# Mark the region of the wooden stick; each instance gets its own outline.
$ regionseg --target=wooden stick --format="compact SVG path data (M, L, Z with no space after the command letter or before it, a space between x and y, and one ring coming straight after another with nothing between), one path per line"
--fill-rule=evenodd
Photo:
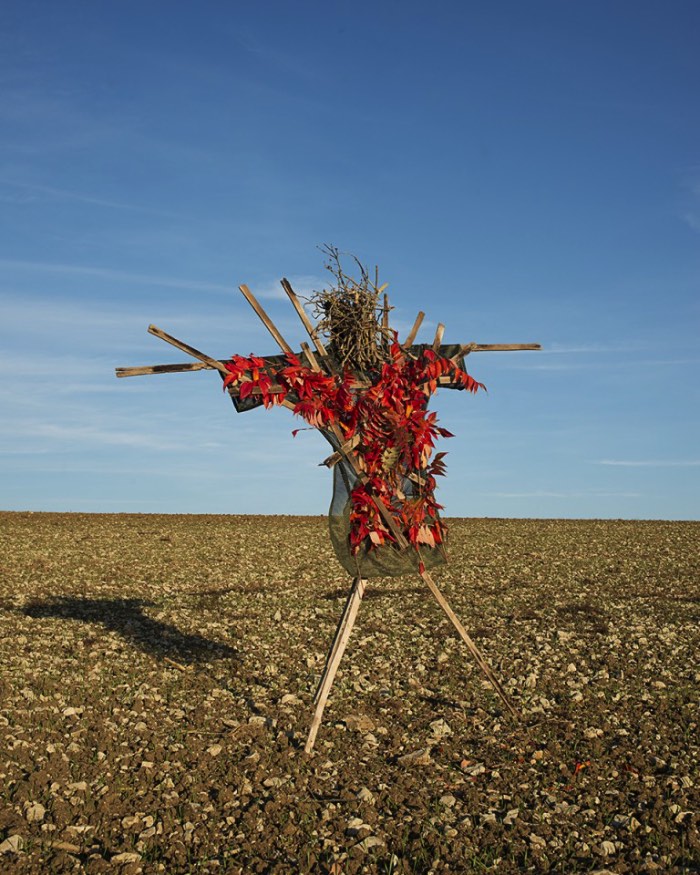
M346 599L345 605L337 626L335 635L328 653L325 666L314 696L313 702L314 706L318 703L321 692L324 686L329 667L334 660L343 633L347 625L348 619L353 609L355 601L361 600L362 596L358 594L358 590L353 581L353 585Z
M185 671L191 670L188 667L166 656L163 658L165 662L171 665L176 668L182 672L187 672Z
M477 346L474 342L462 345L459 350L450 360L455 364L461 359L465 357L471 353Z
M342 448L343 452L335 452L322 461L320 464L325 466L331 469L336 464L344 457L343 453L347 454L360 442L359 434L355 436L345 443Z
M292 353L292 349L288 344L248 287L244 283L238 287L246 299L280 347L284 353Z
M148 332L154 335L207 364L210 368L218 370L223 376L228 376L230 372L226 368L223 363L212 358L179 340L169 335L154 325L149 325ZM295 405L285 398L281 403L281 405L293 410ZM229 388L229 390L232 394L236 394L236 390ZM255 394L255 389L252 393Z
M436 352L438 352L442 341L443 333L444 335L445 325L442 323L438 323L436 331L434 340L432 345L432 349Z
M384 293L384 297L382 319L382 326L385 331L389 331L389 313L390 309L389 304L389 298L388 294Z
M292 288L288 280L284 277L281 281L281 285L288 296L304 327L320 355L325 359L328 355L325 347L319 337L315 328L309 319L298 297Z
M116 376L120 378L134 376L195 371L206 369L213 369L213 366L205 361L198 362L147 366L119 367L115 369ZM454 360L471 352L508 351L541 350L541 345L536 343L524 344L482 344L470 343L462 346L462 352L455 355ZM356 386L365 386L367 382L357 381ZM219 360L220 364L225 364L225 360ZM413 341L410 334L408 340Z
M311 754L321 722L323 713L333 682L353 628L366 585L366 581L359 577L354 579L353 588L347 607L347 616L343 616L344 624L337 641L334 641L324 672L320 687L315 698L316 705L305 747L305 752Z
M307 359L312 370L319 373L321 369L319 363L310 347L306 342L301 342L301 348L305 355Z
M424 311L419 311L412 327L406 339L402 345L404 348L409 347L414 343L417 333L425 316Z
M171 373L195 371L206 369L212 369L211 366L203 362L194 362L182 364L168 364L149 366L121 367L115 368L115 373L118 378L165 373Z
M526 343L522 344L466 344L465 347L472 347L471 351L477 352L498 351L512 351L535 350L541 350L542 346L538 343Z
M148 332L154 335L176 347L182 351L207 364L212 368L217 370L224 375L228 377L229 373L223 363L210 357L196 349L166 333L154 325L149 325Z
M521 719L519 714L512 704L500 683L484 659L478 648L466 631L427 570L422 570L420 574L438 603L452 623L479 666L491 684L510 712L517 720Z

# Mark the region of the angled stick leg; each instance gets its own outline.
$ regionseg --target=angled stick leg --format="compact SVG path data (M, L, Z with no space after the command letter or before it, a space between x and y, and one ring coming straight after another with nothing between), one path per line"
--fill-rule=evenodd
M310 753L313 748L318 730L320 726L324 709L339 665L347 645L365 589L366 581L358 577L354 582L352 591L337 634L337 639L332 646L320 686L315 698L316 706L305 748L305 753Z
M452 623L479 666L512 715L519 720L520 716L511 703L505 691L489 666L484 659L480 651L463 626L427 571L423 570L420 574L438 603Z
M339 621L333 641L327 657L323 672L316 691L313 701L314 706L318 703L325 681L325 679L334 660L341 639L348 622L348 618L354 609L356 614L358 610L354 608L355 601L362 599L355 581L353 581L353 585L346 601L341 617Z

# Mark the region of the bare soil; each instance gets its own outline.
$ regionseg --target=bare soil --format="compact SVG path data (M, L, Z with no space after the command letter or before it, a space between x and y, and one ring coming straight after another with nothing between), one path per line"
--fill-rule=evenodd
M350 583L331 552L325 519L294 517L109 515L0 513L0 873L333 873L700 872L699 717L700 524L675 522L451 520L450 565L435 578L524 715L519 725L510 718L418 577L371 580L312 755L303 754L314 689Z

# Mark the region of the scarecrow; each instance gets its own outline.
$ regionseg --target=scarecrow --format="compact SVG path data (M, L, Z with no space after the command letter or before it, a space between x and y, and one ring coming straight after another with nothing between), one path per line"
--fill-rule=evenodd
M539 344L442 344L445 325L439 323L432 344L414 343L425 313L420 311L407 337L402 342L389 325L390 304L383 285L355 258L359 275L346 274L337 248L326 246L327 268L334 278L329 288L313 294L309 302L315 325L286 278L280 282L310 338L295 353L246 285L239 288L281 349L280 355L214 359L150 325L149 332L199 360L195 363L117 369L118 377L209 369L217 369L238 413L258 407L286 407L324 435L334 452L321 463L333 470L333 494L329 514L330 537L337 557L353 581L314 699L315 708L305 750L312 751L330 690L352 630L369 578L419 573L510 713L518 715L495 675L433 580L430 570L446 562L446 529L435 494L436 478L445 474L444 452L432 453L438 437L451 437L427 406L438 387L476 392L485 387L466 372L465 357L473 352L540 349Z

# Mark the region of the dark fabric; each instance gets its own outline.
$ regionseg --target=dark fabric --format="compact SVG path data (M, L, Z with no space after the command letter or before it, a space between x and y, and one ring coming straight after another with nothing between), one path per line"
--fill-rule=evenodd
M365 578L398 576L418 573L418 564L421 558L428 570L447 563L447 558L444 549L421 546L420 555L411 547L401 551L389 543L372 549L364 548L356 555L352 555L349 542L351 503L351 493L358 479L349 463L341 459L333 468L333 493L328 517L331 540L336 555L343 568L352 576L360 575ZM246 412L262 405L262 398L250 397L242 401L231 396L236 412ZM439 354L447 359L459 353L460 344L440 345ZM287 362L284 355L264 356L264 361L273 368L279 368ZM405 479L402 488L408 498L416 493L413 481ZM409 353L416 355L431 347L430 343L410 346ZM339 444L330 431L320 430L336 452ZM440 388L459 389L464 387L450 383L441 384ZM464 369L464 356L457 361L458 367ZM297 354L303 360L302 353Z

